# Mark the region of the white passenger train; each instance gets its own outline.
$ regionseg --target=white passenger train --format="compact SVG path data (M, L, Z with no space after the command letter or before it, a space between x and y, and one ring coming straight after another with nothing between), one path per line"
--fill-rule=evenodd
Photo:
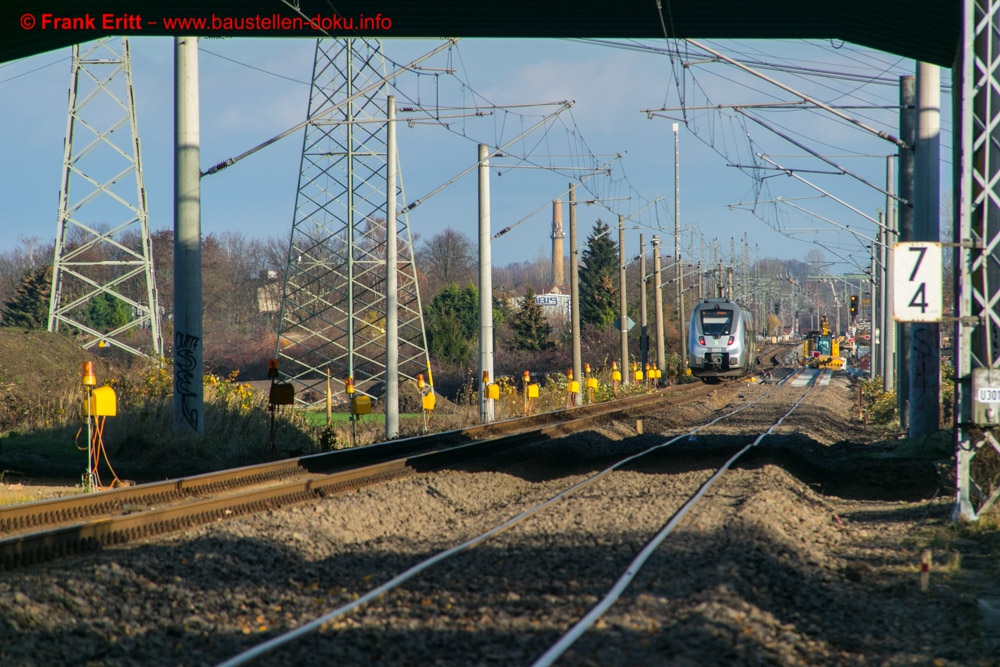
M689 366L693 375L707 381L722 378L736 378L752 373L757 360L756 334L750 312L742 308L734 301L724 298L708 298L701 301L693 310L689 332Z

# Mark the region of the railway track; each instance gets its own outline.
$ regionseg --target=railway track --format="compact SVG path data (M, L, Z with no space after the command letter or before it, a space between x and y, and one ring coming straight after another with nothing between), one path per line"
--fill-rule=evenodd
M319 650L308 637L385 596L390 596L430 570L451 560L463 558L465 552L481 546L544 512L564 512L570 498L588 490L594 494L610 476L628 468L642 467L641 460L655 454L674 444L711 431L717 425L742 412L759 412L754 418L762 422L758 436L744 444L705 479L702 474L694 481L687 475L679 483L684 490L675 494L676 500L668 520L642 545L632 545L638 552L595 605L531 663L538 667L552 665L616 602L653 553L736 462L778 428L830 374L798 371L779 381L778 385L788 384L786 391L797 393L790 407L783 404L775 417L775 408L759 409L757 404L779 390L779 386L765 388L765 392L740 406L658 444L626 457L572 485L542 502L532 505L509 519L486 530L472 538L420 561L354 600L301 625L295 629L249 649L222 663L218 667L238 667L252 663L273 652L285 651L274 657L276 664L296 661ZM300 641L308 644L307 648L287 648ZM628 512L628 507L615 507L616 512ZM489 580L491 571L479 575L484 580ZM474 576L463 566L463 576ZM441 660L449 661L451 656L440 656Z
M215 665L349 605L358 605L299 638L261 654L254 664L532 664L597 607L650 541L730 456L760 435L807 391L810 397L748 460L727 470L652 554L619 599L557 659L557 664L865 664L915 656L950 667L974 662L936 658L971 654L960 630L962 616L941 592L924 596L886 549L908 512L924 517L927 507L862 503L814 493L811 479L789 474L798 459L782 456L813 449L805 462L835 461L837 474L845 472L839 441L851 430L850 393L843 378L824 386L822 374L813 373L806 386L723 386L718 396L701 398L667 412L654 403L565 438L556 438L345 494L192 529L121 549L117 548L0 575L0 664ZM501 525L579 484L581 488L489 538L436 563L420 565ZM585 487L584 482L620 460L677 437L674 444L623 465ZM743 410L691 436L692 427L718 417L727 403ZM379 597L369 594L412 569L424 570ZM865 563L889 563L890 581L866 568ZM874 529L869 549L855 552L852 544ZM868 451L857 461L864 475L874 465ZM632 427L640 417L647 431L641 436Z
M562 436L588 427L595 422L654 405L697 400L711 389L697 383L608 402L349 450L343 450L171 480L1 508L0 512L0 569L12 569L76 553L145 538L220 519L245 515L354 489L517 446L530 441Z

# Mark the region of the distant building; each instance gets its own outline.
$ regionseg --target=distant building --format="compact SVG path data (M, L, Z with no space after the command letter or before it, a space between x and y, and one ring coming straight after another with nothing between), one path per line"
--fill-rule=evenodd
M256 292L258 308L258 312L263 313L277 313L280 309L282 294L282 285L278 279L278 273L275 269L274 270L261 271Z
M535 303L542 308L543 313L546 317L571 318L571 299L570 295L561 293L557 289L549 293L535 295Z

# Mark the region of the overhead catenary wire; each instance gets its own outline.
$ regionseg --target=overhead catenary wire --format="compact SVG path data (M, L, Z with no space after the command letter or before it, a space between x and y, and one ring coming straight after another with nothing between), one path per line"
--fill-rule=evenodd
M909 202L880 186L873 184L868 180L808 147L804 144L792 138L774 127L765 121L748 112L743 109L737 108L736 111L751 120L755 122L818 159L828 164L836 169L843 174L849 176L880 193L892 198L904 205L909 204Z
M494 240L501 237L516 227L540 212L549 206L552 202L546 202L530 213L516 222L502 229L493 235ZM626 152L622 152L617 154L610 160L593 171L594 172L578 180L578 184L582 184L594 177L599 173L609 170L611 165L616 161L625 156ZM569 187L558 194L557 199L569 193Z
M830 113L858 127L902 148L908 148L905 142L886 132L874 128L845 114L834 108L814 98L772 78L755 71L751 68L695 40L687 39L687 42L744 71L760 78L794 95L812 103Z
M214 174L292 134L318 119L329 115L338 109L384 85L390 80L401 74L405 70L396 70L379 81L360 89L343 100L332 105L323 108L300 123L268 140L236 156L218 163L201 174L202 177ZM450 39L441 45L411 62L410 66L414 66L430 58L457 41L457 39Z
M573 102L567 101L563 101L561 107L551 114L544 117L534 125L505 144L496 148L491 154L502 152L515 143L535 130L543 126L571 106ZM467 174L476 169L480 165L480 161L478 161L422 197L415 200L406 206L404 210L409 211L413 209L440 192Z
M851 210L879 227L887 229L887 226L883 223L861 211L852 205L796 174L794 169L783 167L763 154L758 153L757 157L780 169L784 170L786 174L825 195L834 201Z

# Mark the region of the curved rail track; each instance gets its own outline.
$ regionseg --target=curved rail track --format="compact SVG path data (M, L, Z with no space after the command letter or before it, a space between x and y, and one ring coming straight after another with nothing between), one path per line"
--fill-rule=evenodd
M511 448L527 442L566 435L589 427L596 422L655 405L697 400L711 391L710 387L692 384L622 399L447 432L389 442L351 450L342 450L154 483L7 507L0 510L0 569L12 569L84 551L145 538L220 519L247 514L341 492Z
M616 471L650 454L692 437L755 405L771 394L778 387L705 423L620 460L544 501L462 543L426 558L356 599L292 630L251 648L222 663L219 667L236 667L253 662L265 655L303 639L338 619L391 592L432 567L474 548L587 488L591 487ZM676 509L665 524L653 535L603 597L533 663L540 667L553 664L582 636L619 597L649 557L672 532L694 506L702 500L706 493L739 459L756 446L796 411L815 386L820 386L830 372L804 372L800 369L777 383L800 393L791 406L777 417L768 417L769 424L763 427L758 436L730 457L692 492Z

